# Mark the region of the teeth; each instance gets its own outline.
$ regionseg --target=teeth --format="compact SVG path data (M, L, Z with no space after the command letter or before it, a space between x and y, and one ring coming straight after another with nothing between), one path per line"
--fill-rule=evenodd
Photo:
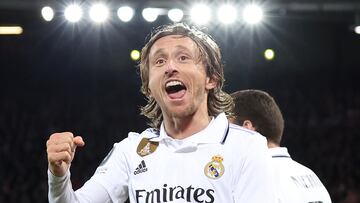
M166 83L166 87L168 87L178 85L184 86L182 82L178 81L168 81L170 82Z

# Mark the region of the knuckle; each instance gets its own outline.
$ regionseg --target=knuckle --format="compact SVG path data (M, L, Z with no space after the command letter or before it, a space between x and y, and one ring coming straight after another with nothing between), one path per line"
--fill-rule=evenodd
M51 164L52 163L56 161L53 155L52 154L48 154L48 160Z
M63 134L71 138L73 138L73 133L69 132L63 132Z
M56 139L59 135L59 133L53 133L52 135L51 133L49 140Z
M69 158L70 156L68 152L67 151L63 151L62 153L62 157L63 156L65 160L71 160Z
M53 145L49 145L48 147L47 145L47 152L48 154L53 152L54 150L54 149Z
M49 140L60 139L64 139L64 137L69 138L73 138L73 133L69 132L61 132L59 133L55 133L51 134Z
M66 153L66 159L69 163L71 160L71 155L68 153Z
M72 148L70 143L66 143L65 148L66 151L70 152Z

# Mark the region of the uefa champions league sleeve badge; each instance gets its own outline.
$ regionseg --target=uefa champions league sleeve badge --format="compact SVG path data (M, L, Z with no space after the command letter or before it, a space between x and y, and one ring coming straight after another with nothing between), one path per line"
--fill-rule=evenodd
M224 165L222 164L223 158L219 155L217 155L212 157L212 161L207 164L206 165L204 168L204 173L208 178L213 179L217 179L221 177L224 173Z
M148 140L150 139L144 138L140 141L140 142L137 148L137 154L141 156L142 157L146 156L154 152L157 148L159 144L158 142L152 142Z

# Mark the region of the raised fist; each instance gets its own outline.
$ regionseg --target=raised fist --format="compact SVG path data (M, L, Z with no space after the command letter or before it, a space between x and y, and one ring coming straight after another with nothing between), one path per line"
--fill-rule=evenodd
M70 132L63 132L61 133L55 133L50 136L46 143L47 147L47 152L49 167L50 171L56 176L60 177L64 176L69 168L72 161L74 157L75 151L77 146L83 147L85 143L82 138L83 137L78 136L74 137L74 135Z

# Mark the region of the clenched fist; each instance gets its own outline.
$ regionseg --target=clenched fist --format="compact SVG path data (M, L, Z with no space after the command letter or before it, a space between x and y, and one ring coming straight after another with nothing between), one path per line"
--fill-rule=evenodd
M72 161L74 157L75 151L77 146L84 146L85 142L83 141L82 137L78 136L74 137L74 135L70 132L64 132L60 133L55 133L51 135L46 144L47 146L47 152L49 167L50 171L56 176L60 177L64 176L69 168Z

